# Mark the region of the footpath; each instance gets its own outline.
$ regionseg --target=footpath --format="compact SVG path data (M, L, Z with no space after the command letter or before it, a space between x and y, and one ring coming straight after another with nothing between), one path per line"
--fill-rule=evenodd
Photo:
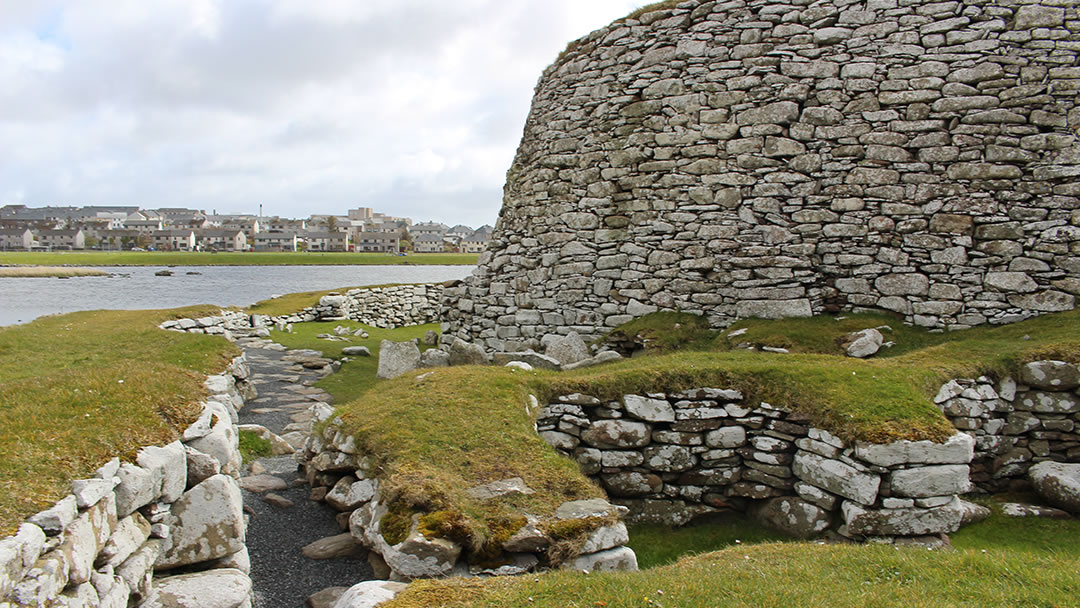
M245 510L250 516L247 539L255 597L254 608L292 608L329 606L328 600L344 590L330 591L314 598L313 603L305 603L309 597L329 588L346 588L374 577L362 551L352 542L333 542L347 536L338 519L338 513L324 503L310 500L311 490L292 455L284 452L302 449L310 424L312 404L331 402L330 394L312 386L317 380L333 371L333 363L315 351L289 350L269 340L252 337L239 339L237 343L245 352L258 395L239 413L241 425L260 425L286 441L275 440L275 456L263 457L251 463L242 480Z

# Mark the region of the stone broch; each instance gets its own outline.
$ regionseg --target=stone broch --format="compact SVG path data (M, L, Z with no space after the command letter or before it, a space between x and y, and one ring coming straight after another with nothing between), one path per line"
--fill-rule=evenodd
M831 0L735 3L687 0L616 22L574 42L540 78L519 150L508 175L500 220L472 278L444 290L444 334L482 345L487 351L542 350L552 336L576 332L588 341L635 317L660 309L704 314L718 328L740 317L804 316L830 311L873 309L893 311L919 326L959 328L1014 321L1039 313L1072 309L1080 289L1080 105L1080 17L1075 3L1003 1L990 3L875 0L854 3Z

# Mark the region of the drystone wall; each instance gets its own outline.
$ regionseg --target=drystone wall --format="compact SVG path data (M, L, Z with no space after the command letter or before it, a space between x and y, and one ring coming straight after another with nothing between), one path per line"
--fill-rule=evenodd
M139 607L210 606L251 608L250 566L245 543L246 524L240 488L236 480L242 462L237 446L237 411L251 395L248 367L243 356L234 360L226 373L207 378L208 399L198 420L185 430L182 439L162 447L144 447L138 454L135 463L122 463L116 458L100 468L92 479L73 481L72 493L20 526L16 535L0 540L0 608L77 607L114 608Z
M321 297L318 305L287 315L272 316L223 310L218 314L200 318L171 320L160 324L161 329L230 337L230 332L255 330L258 337L269 337L269 326L284 330L289 324L304 322L353 320L375 327L392 329L397 327L432 323L440 321L440 304L444 288L443 284L416 284L374 288L359 288L340 294L335 293Z
M373 465L377 458L359 449L353 436L343 430L340 418L334 417L332 407L315 405L310 437L302 456L313 499L322 500L342 514L355 543L367 548L376 575L399 581L450 576L506 576L555 567L590 571L637 570L637 560L633 550L625 546L629 539L627 528L619 519L627 511L602 499L570 501L561 505L551 517L544 519L523 513L527 523L501 544L501 554L496 557L471 555L457 542L444 538L429 538L420 530L419 515L414 515L405 538L387 540L383 523L389 508L380 490L381 484ZM581 522L584 526L597 519L615 521L595 528L582 541L576 555L552 556L548 551L557 541L545 531L549 524ZM521 478L512 478L470 488L465 491L478 500L490 500L502 496L532 492Z
M899 441L887 445L843 441L789 410L764 403L747 404L738 390L702 388L675 394L628 395L609 403L584 394L563 395L540 411L537 429L549 444L580 462L583 472L595 478L616 502L629 508L631 519L678 525L704 513L722 509L752 511L767 522L790 533L809 537L832 531L854 539L906 538L953 532L973 511L956 497L969 491L995 492L1026 485L1029 469L1041 461L1080 463L1080 395L1080 371L1075 365L1059 361L1036 361L1022 367L1019 381L1008 377L996 383L987 378L951 380L942 387L934 400L959 431L945 443Z
M1080 15L1073 0L742 0L720 1L689 0L616 22L575 42L540 78L522 140L505 185L504 203L493 237L473 276L446 292L444 332L498 351L531 347L546 334L574 331L588 337L659 308L705 314L717 328L743 317L802 316L832 311L871 309L894 311L915 324L933 328L962 328L1073 308L1080 288Z
M954 380L944 385L935 400L957 428L974 436L976 441L970 480L981 490L991 492L1009 490L1011 484L1026 477L1030 468L1041 461L1080 463L1080 395L1076 392L1080 384L1080 371L1075 365L1059 361L1037 361L1022 366L1019 380L1010 377L997 382L984 378Z
M616 502L629 508L631 519L679 526L704 513L730 509L752 511L768 523L794 536L813 537L831 531L857 540L928 541L924 537L953 532L963 524L970 508L957 497L970 490L969 469L975 443L973 437L959 432L944 443L901 441L883 445L860 442L849 444L825 430L814 428L798 415L766 403L747 404L738 390L703 388L673 394L625 395L620 401L606 402L584 394L563 395L541 411L537 429L545 440L580 463L584 472L596 478Z

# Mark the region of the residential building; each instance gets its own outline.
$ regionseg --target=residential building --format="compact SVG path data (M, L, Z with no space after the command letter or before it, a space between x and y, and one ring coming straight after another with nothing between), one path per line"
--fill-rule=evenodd
M37 242L36 247L52 250L85 249L85 236L82 230L76 229L74 230L44 230L38 231L35 235Z
M0 229L0 250L20 249L29 250L33 246L34 238L33 234L29 228L11 228L7 229Z
M490 238L490 233L481 232L479 230L461 240L459 246L459 250L463 253L483 253L487 248Z
M345 231L329 232L309 232L304 235L307 245L307 251L350 251L350 243L349 232Z
M440 238L444 237L449 229L445 224L432 222L424 222L426 223L415 224L409 228L409 232L415 242L418 237L428 235L434 235Z
M195 231L191 229L174 229L172 230L160 230L152 233L152 247L157 250L166 251L194 251L196 243Z
M247 237L243 230L233 229L203 229L195 231L196 243L196 249L200 251L246 251L248 247Z
M300 240L299 236L294 232L261 232L256 234L253 243L253 249L256 251L296 251Z
M376 232L362 231L353 234L353 251L360 252L384 252L397 253L400 249L400 235L396 232Z
M140 246L149 246L152 241L148 233L144 233L133 229L111 229L98 232L99 245L101 248L109 250L125 250Z
M416 253L436 253L444 251L444 241L442 237L437 235L428 233L417 236L412 238L413 248Z

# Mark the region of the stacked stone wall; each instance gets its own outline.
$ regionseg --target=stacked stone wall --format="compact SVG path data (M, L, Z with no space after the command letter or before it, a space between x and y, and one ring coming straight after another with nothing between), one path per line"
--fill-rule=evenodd
M576 42L540 77L522 141L506 181L504 204L490 244L473 276L446 292L443 332L497 351L533 347L547 334L577 332L588 338L658 308L706 314L717 328L738 318L812 315L832 311L874 309L895 312L911 323L941 329L1009 322L1046 312L1072 309L1080 289L1080 12L1072 0L866 0L850 2L831 0L688 0L614 23Z
M234 608L251 607L250 567L245 542L246 524L240 488L236 480L241 465L236 425L237 411L252 394L246 360L239 356L225 374L209 377L205 384L211 396L203 405L201 417L185 431L181 441L141 449L134 463L122 463L116 458L99 469L93 478L73 481L71 494L21 525L16 535L0 540L0 608L49 607L109 608L213 605Z
M443 284L415 284L350 290L344 294L330 294L321 298L319 304L290 314L275 316L223 310L218 314L199 318L171 320L160 324L162 329L204 334L230 336L231 332L255 330L257 336L268 337L268 327L285 328L288 324L304 322L352 320L376 327L391 329L403 326L427 324L440 321L441 303L444 288Z

